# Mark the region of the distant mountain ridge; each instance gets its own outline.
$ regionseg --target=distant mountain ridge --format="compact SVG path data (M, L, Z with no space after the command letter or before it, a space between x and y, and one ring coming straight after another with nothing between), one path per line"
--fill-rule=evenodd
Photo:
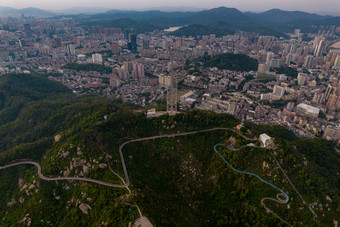
M0 17L18 17L22 15L23 14L26 16L48 17L56 15L54 13L37 8L31 7L21 9L17 9L9 7L6 7L0 6Z
M292 21L301 19L306 20L311 20L315 21L320 20L331 18L333 16L323 16L313 13L313 14L300 11L286 11L278 9L273 9L260 13L252 13L248 12L244 14L251 18L261 22L272 23L286 23Z
M286 11L278 9L273 9L260 13L246 12L242 12L235 8L220 7L201 11L170 11L150 10L146 11L126 10L109 10L104 12L93 14L88 13L74 14L74 11L70 10L70 14L57 14L35 8L27 8L19 10L7 7L0 7L0 16L14 15L19 16L23 15L30 16L47 17L52 16L53 19L59 19L62 17L67 16L75 18L78 24L87 26L98 25L106 27L120 27L124 29L134 28L139 33L149 32L158 29L162 30L171 27L182 26L184 27L172 34L176 35L193 36L207 34L215 34L219 36L227 34L231 34L238 30L258 33L262 35L271 35L279 37L287 37L284 33L293 32L295 28L300 28L307 32L316 30L311 29L311 25L332 25L339 26L340 22L340 18L332 16L324 16L313 13L309 13L300 11ZM92 12L89 8L80 7L78 10ZM92 10L104 11L106 8L95 8Z

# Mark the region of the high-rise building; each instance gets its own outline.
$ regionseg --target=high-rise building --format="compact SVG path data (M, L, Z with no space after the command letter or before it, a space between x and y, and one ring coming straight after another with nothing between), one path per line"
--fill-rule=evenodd
M132 71L131 73L134 79L140 79L144 77L145 75L144 69L144 65L140 63L134 62L132 64Z
M298 80L298 85L300 85L300 86L304 84L307 77L307 75L302 73L299 73L297 78Z
M313 56L312 55L308 55L305 59L304 66L306 68L310 68L312 66L313 60Z
M112 53L116 55L119 54L120 51L119 46L117 43L112 43L111 45Z
M165 51L166 50L169 48L169 42L167 40L163 40L162 43L162 47Z
M24 24L24 30L27 38L32 38L33 37L33 33L31 27L31 25L29 24Z
M292 44L290 50L291 55L292 54L296 53L297 47L295 44Z
M120 86L120 84L121 84L119 80L115 78L111 78L110 81L110 85L112 88L116 88Z
M323 36L316 36L313 42L313 48L316 48L319 44L322 39L324 39Z
M116 69L119 79L120 78L122 80L128 80L129 78L129 72L123 69L119 68Z
M168 68L169 73L170 71L170 78L169 84L171 85L167 87L167 110L170 115L172 115L176 113L177 109L177 77L175 71L176 66L176 62L174 62L173 60L169 63Z
M270 62L270 67L275 68L280 68L282 63L281 59L271 59Z
M128 76L130 79L130 75L133 79L140 79L144 77L145 77L144 65L140 63L136 62L124 62L122 67L122 71L123 70L127 72L129 76Z
M314 55L317 57L321 57L323 53L325 44L324 40L321 40L315 49Z
M294 107L294 102L289 102L287 105L287 110L292 111Z
M338 86L336 86L328 85L325 95L325 100L327 101L326 105L330 108L340 109L340 87Z
M264 73L270 70L270 65L264 64L259 64L258 67L258 72L260 73Z
M284 94L285 90L283 87L276 85L275 85L273 90L272 99L274 100L278 100L282 98Z
M270 64L271 61L274 57L274 53L270 52L268 52L266 58L266 64Z
M92 63L97 64L102 64L103 62L102 55L97 53L96 54L92 54Z
M69 44L67 47L68 53L69 54L73 56L74 55L76 55L75 46L73 44Z
M148 38L144 38L143 41L143 48L144 50L148 50L150 47L150 39Z
M319 104L321 104L324 100L325 93L324 95L324 93L320 93L316 92L313 98L312 102Z
M137 37L135 32L134 29L131 29L130 33L129 34L129 38L128 49L133 53L137 53Z
M337 55L336 59L335 59L333 68L336 69L340 69L340 54L338 55Z

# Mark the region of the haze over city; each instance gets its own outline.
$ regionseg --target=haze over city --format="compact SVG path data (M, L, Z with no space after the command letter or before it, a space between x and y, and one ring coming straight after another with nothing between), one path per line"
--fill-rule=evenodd
M336 0L327 0L323 1L319 0L301 0L297 1L293 0L259 0L255 1L251 0L227 0L229 1L221 0L213 0L209 1L205 0L188 0L184 1L176 0L170 2L163 0L151 0L147 1L131 0L121 1L101 0L97 1L83 0L77 0L71 1L65 0L55 1L35 0L31 1L15 0L1 0L1 6L5 6L17 8L35 7L47 10L58 10L76 7L98 7L112 9L126 9L141 10L157 8L174 7L193 7L201 9L204 8L212 8L221 6L237 8L242 11L257 11L255 12L265 11L274 8L279 8L283 10L299 10L309 12L327 13L340 14L340 1Z

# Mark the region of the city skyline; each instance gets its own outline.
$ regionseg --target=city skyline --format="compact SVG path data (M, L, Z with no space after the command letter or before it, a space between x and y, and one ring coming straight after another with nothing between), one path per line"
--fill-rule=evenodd
M245 0L241 2L236 0L225 1L219 0L213 0L208 2L205 0L188 0L184 2L177 0L172 1L170 5L168 1L157 1L153 0L147 1L128 0L121 2L106 0L100 0L95 2L87 0L82 1L78 0L72 1L62 0L50 2L52 1L35 0L27 2L22 0L3 0L0 6L10 7L19 9L29 7L34 7L46 10L62 10L70 8L84 7L107 8L107 9L144 10L156 8L172 8L189 7L193 6L198 9L206 9L224 6L232 8L236 8L242 11L246 11L261 12L276 8L289 11L295 11L295 10L315 13L330 14L335 14L340 15L340 1L336 0L327 0L323 1L317 0L302 0L298 1L290 0L284 1L278 0L274 1L270 0L261 0L255 1L249 0Z

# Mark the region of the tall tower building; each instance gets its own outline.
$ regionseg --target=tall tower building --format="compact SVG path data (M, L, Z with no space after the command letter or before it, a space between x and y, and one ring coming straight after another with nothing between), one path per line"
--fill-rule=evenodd
M315 49L315 52L314 53L316 57L321 57L324 49L325 44L324 40L321 40L318 45Z
M323 38L323 36L316 36L313 42L313 48L317 47L317 44L318 46L320 42Z
M150 47L150 39L148 38L144 38L143 41L143 48L144 50L148 50Z
M168 65L168 70L170 73L170 77L169 86L167 86L167 110L169 114L170 115L174 115L177 111L177 78L175 70L176 66L176 62L173 60L173 56L172 59L170 63Z
M119 54L120 51L119 46L117 43L112 43L111 47L112 53L116 55Z
M340 69L340 54L338 55L337 56L334 62L334 67L332 68L336 69Z
M308 55L305 59L304 66L306 68L310 68L312 65L313 60L313 56L312 55Z
M97 54L92 54L92 63L97 64L102 64L103 63L103 59L101 54L99 54L95 53Z
M266 64L270 64L271 61L274 57L274 53L270 52L268 52L267 55L266 60Z
M29 24L24 24L24 30L27 38L32 38L33 37L33 33L31 27L31 25Z
M328 85L325 95L325 99L327 100L327 107L333 108L340 109L340 87L338 86L336 86Z
M297 78L298 80L298 85L300 85L300 86L304 84L306 80L307 77L308 76L302 73L299 73Z
M131 29L130 33L129 34L129 38L128 49L131 50L132 53L137 53L137 37L135 32L134 29Z
M75 46L72 44L70 44L67 46L68 54L74 56L72 55L76 55Z

